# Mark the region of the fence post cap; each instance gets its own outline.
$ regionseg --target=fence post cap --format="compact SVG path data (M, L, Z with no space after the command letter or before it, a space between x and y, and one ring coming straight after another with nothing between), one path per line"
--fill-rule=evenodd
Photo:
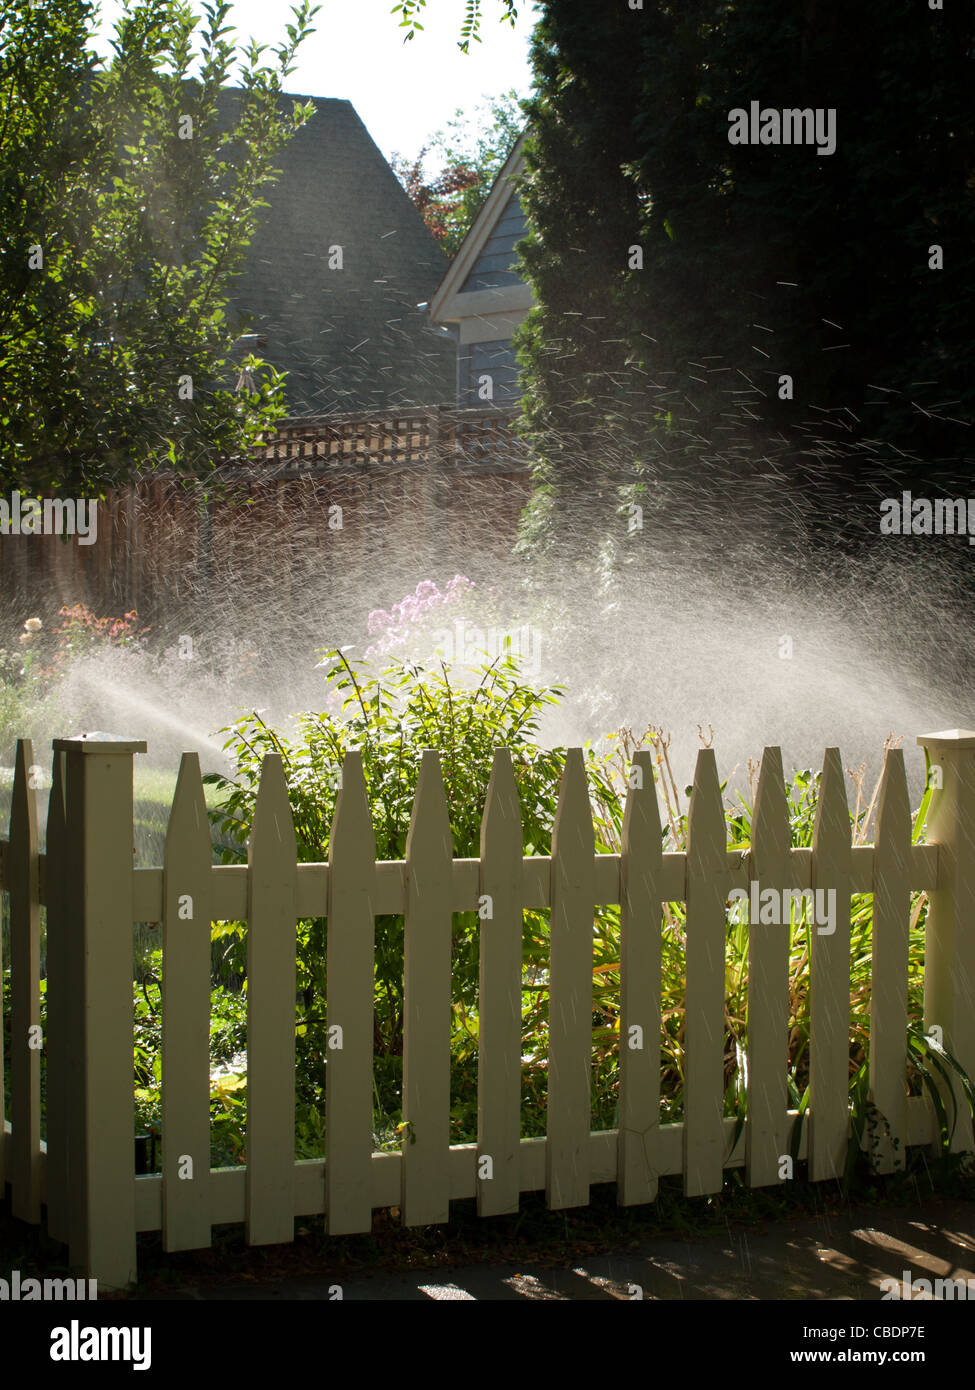
M923 747L948 744L960 749L975 749L975 731L955 728L956 729L920 735L916 739L917 744Z
M53 748L55 752L64 752L79 751L87 753L113 752L118 753L147 753L147 742L128 740L123 736L101 731L93 731L53 740Z

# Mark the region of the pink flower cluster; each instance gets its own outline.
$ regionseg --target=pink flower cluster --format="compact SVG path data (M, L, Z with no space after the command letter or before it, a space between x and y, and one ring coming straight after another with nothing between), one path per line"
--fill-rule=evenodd
M367 659L404 649L410 641L426 632L434 624L441 625L443 609L467 596L475 587L471 579L457 574L446 586L443 594L433 581L421 581L413 594L408 594L389 611L377 609L370 612L368 618L368 632L380 639L364 651Z

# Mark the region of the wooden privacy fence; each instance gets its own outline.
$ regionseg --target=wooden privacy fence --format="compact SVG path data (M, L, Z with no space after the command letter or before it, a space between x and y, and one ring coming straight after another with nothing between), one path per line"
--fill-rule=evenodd
M749 927L747 1116L742 1134L724 1113L725 954L728 894L752 885L836 892L835 931L810 929L810 1103L797 1150L814 1182L842 1174L849 1140L850 896L873 891L870 1095L890 1127L876 1164L890 1172L894 1147L937 1142L939 1130L931 1100L906 1094L909 893L927 889L924 1015L969 1075L975 1071L975 734L956 730L918 738L942 773L929 810L927 844L914 846L902 751L885 757L875 845L854 847L839 752L827 750L812 849L792 849L779 749L764 752L749 850L729 852L714 752L698 753L685 852L665 853L650 753L635 754L619 854L597 854L583 752L570 749L563 774L551 856L525 858L517 792L509 753L496 751L477 859L455 860L438 754L424 752L404 862L377 862L360 754L346 756L327 864L299 864L282 760L266 757L245 865L214 866L197 755L183 756L161 868L133 868L133 755L146 745L94 735L56 741L45 854L39 855L31 744L19 743L9 842L0 842L0 880L11 906L11 1116L0 1125L0 1173L11 1183L14 1215L36 1224L46 1203L49 1235L68 1244L71 1266L113 1288L136 1279L136 1232L161 1230L167 1251L207 1246L215 1224L244 1221L250 1244L290 1241L296 1218L324 1214L330 1234L369 1231L374 1208L399 1205L406 1225L447 1221L450 1200L476 1197L481 1216L514 1212L522 1192L544 1189L552 1209L585 1205L593 1183L615 1181L621 1204L651 1203L661 1174L682 1174L687 1195L718 1192L725 1169L743 1167L750 1186L777 1184L800 1117L788 1107L789 935L787 927ZM210 922L247 920L247 1166L211 1171L209 1055ZM341 1044L328 1052L324 1160L294 1161L296 920L327 917L327 1024ZM134 1161L132 926L138 921L163 924L162 1174L135 1176ZM372 1151L374 918L405 913L404 1142L400 1153ZM451 914L490 905L481 924L477 1143L450 1144ZM594 907L621 905L619 1128L590 1132ZM522 911L551 909L547 1136L521 1138ZM683 1121L660 1124L661 904L686 902ZM40 1039L40 907L47 913L47 1032ZM957 1088L953 1149L971 1153L974 1136ZM40 1043L47 1058L46 1143L41 1140Z
M238 604L271 605L286 620L293 592L300 595L311 581L359 567L374 572L377 537L394 550L407 539L411 550L423 552L433 572L449 565L469 564L472 551L489 557L508 553L516 538L520 514L531 493L527 448L514 432L514 410L433 408L299 418L286 421L249 457L230 460L203 480L182 480L160 469L119 487L98 503L96 540L82 545L53 534L0 536L0 593L31 595L32 607L43 598L70 606L83 601L101 614L134 609L151 624L186 602L198 608L207 589L216 603L232 592Z

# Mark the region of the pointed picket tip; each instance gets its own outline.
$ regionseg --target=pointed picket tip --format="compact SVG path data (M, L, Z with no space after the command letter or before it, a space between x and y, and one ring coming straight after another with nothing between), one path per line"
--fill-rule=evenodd
M587 777L582 748L567 749L552 836L552 856L557 856L560 845L563 852L595 854L595 838Z
M37 840L37 802L35 789L30 786L30 771L34 764L32 739L19 739L16 746L15 771L10 816L10 841L25 839L29 846L36 852Z
M727 830L714 750L710 748L702 748L698 752L688 814L687 866L693 865L713 871L723 869L727 843Z
M753 878L762 878L759 861L763 852L775 857L788 853L791 846L791 832L788 805L785 788L781 750L777 745L764 748L753 810L751 832L754 867Z
M523 848L523 831L520 802L510 750L504 746L494 749L492 769L486 796L480 834L480 852L483 857L490 852L520 856Z
M261 776L249 844L249 863L253 862L255 852L266 848L288 853L293 861L297 851L295 832L288 796L288 787L282 756L276 753L265 754L262 763Z
M622 830L622 847L624 851L632 851L638 847L641 855L651 854L662 856L662 823L654 776L653 760L649 750L638 750L633 755L624 811ZM632 777L633 769L639 770L639 778Z
M338 791L329 843L329 862L333 863L337 848L345 851L352 846L367 850L374 861L376 856L376 845L361 750L348 750L343 758L341 786Z
M812 846L814 852L828 844L832 848L849 849L852 845L851 823L844 774L839 748L827 748L825 752L814 826Z
M188 837L199 837L205 833L208 849L210 843L209 822L198 753L186 752L182 756L167 827L164 855L171 857L179 840L185 843Z
M895 848L907 856L911 843L911 815L909 794L903 750L899 748L888 748L885 757L878 800L877 822L875 833L875 845Z
M422 752L417 784L406 845L406 858L410 859L423 851L443 854L446 841L448 855L452 855L452 838L449 820L449 813L439 751L425 748Z

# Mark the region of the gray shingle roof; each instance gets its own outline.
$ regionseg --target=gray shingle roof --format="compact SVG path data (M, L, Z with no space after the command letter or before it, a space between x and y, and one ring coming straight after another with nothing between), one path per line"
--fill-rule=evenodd
M282 176L263 193L268 206L231 300L237 309L255 316L251 330L267 339L259 354L290 375L285 385L289 407L294 414L376 409L451 401L455 390L455 348L449 337L433 327L416 304L429 300L446 271L447 261L349 101L289 96L280 99L289 112L294 101L314 100L317 111L275 158ZM343 269L329 269L329 247L342 246Z

